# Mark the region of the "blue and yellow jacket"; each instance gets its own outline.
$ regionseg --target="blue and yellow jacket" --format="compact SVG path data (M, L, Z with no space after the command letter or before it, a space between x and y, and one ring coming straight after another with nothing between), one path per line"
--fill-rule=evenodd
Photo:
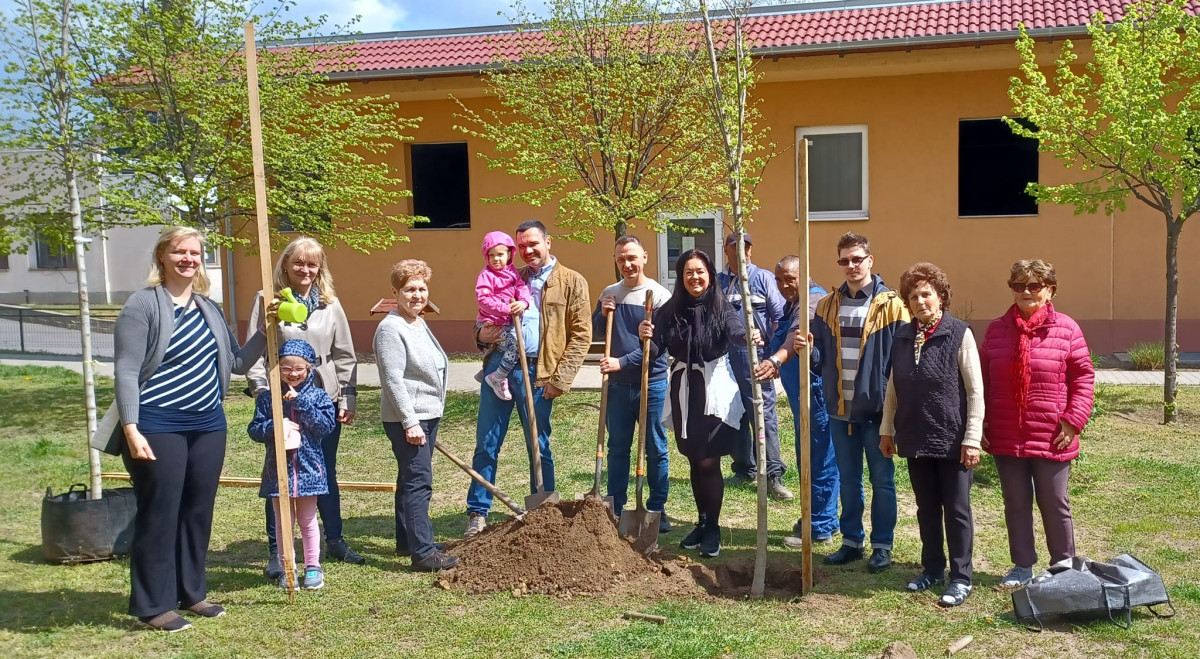
M887 288L879 275L872 275L875 293L869 305L864 325L858 372L855 379L851 421L879 421L882 413L888 378L891 371L891 352L894 334L903 324L911 321L907 307L897 292ZM839 288L827 295L818 302L812 326L814 368L822 375L824 395L831 415L844 416L846 404L842 394L841 328L839 321L840 298L849 288L843 283Z

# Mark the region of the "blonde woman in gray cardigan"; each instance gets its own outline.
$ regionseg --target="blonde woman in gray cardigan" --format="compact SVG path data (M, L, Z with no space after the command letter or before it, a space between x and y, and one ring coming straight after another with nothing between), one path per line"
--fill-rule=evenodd
M444 409L447 381L448 358L421 315L429 299L428 284L433 272L424 261L408 259L393 265L390 284L398 306L381 321L374 338L374 346L381 387L381 419L398 464L397 488L395 498L396 554L411 556L413 570L434 571L454 566L459 560L445 553L434 540L432 523L428 512L432 491L432 455L439 423Z
M357 360L347 318L336 296L324 249L318 241L309 237L300 237L288 244L275 265L273 280L276 296L283 288L290 288L298 300L308 308L309 316L304 324L279 323L279 344L291 339L301 339L313 347L318 356L317 379L338 407L336 428L321 441L330 492L318 497L318 509L324 528L328 556L353 564L363 564L365 559L349 547L344 539L339 489L337 483L337 454L343 425L351 425L355 417ZM264 512L269 558L264 574L271 580L277 580L282 573L275 539L274 514L268 499ZM265 358L254 365L247 376L251 395L256 397L269 388ZM249 326L255 328L262 295L259 290L251 309Z
M232 373L243 374L262 354L266 339L260 330L240 347L219 308L206 296L210 284L204 269L203 235L190 227L172 227L163 232L154 249L148 288L140 289L127 300L118 317L114 332L116 401L126 442L121 452L138 504L130 559L131 589L129 612L151 629L174 632L191 626L176 610L214 619L226 613L221 606L208 602L205 568L216 494L225 454L227 423L222 404Z

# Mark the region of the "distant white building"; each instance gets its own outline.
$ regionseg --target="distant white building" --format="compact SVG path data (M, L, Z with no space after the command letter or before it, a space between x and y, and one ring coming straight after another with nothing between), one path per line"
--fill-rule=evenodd
M116 227L90 237L86 259L89 301L94 304L121 304L134 292L145 286L152 260L151 252L161 230L161 226ZM72 304L78 301L77 275L74 249L61 250L36 239L26 254L0 254L0 304ZM220 305L223 300L224 280L221 267L220 250L210 250L206 255L206 266L212 285L209 296ZM8 182L20 177L20 172L0 171L0 195L10 195ZM95 190L80 190L83 196L95 194ZM30 151L30 157L39 158L43 152Z

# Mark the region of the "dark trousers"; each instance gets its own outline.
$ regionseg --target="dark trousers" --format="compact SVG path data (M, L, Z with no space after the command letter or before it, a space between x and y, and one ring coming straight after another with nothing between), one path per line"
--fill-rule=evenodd
M1061 462L1040 458L1021 458L997 455L995 459L1003 496L1011 559L1015 566L1031 567L1038 563L1034 537L1032 509L1035 498L1041 514L1051 563L1075 556L1073 525L1068 489L1070 462Z
M433 479L432 460L437 431L440 419L432 419L419 422L426 436L425 445L418 446L408 443L403 425L397 422L385 422L383 426L398 464L397 489L395 495L395 539L398 553L410 553L414 561L424 558L435 550L433 528L429 513Z
M947 556L943 549L943 541L949 553L949 581L972 584L973 520L970 502L970 490L973 480L973 469L965 468L959 460L932 458L907 458L908 469L917 507L917 517L922 545L922 565L925 573L941 577L947 567Z
M131 587L129 614L140 617L148 617L192 605L205 599L207 592L205 569L213 516L213 509L226 448L226 429L217 431L151 434L145 435L156 460L137 460L130 457L127 445L123 445L123 461L130 475L137 503L134 535L130 557Z
M749 354L743 345L731 349L729 354L730 364L736 377L745 411L743 415L737 443L733 452L731 470L735 474L740 474L754 478L757 470L757 457L755 445L757 430L754 426L754 413ZM763 400L764 429L767 465L765 470L768 478L781 478L788 468L782 460L779 440L774 379L760 383Z
M322 444L328 485L328 494L317 496L317 506L324 528L327 545L343 540L343 522L341 513L340 494L337 479L337 453L343 424L337 421L333 431L322 440ZM270 498L265 498L265 526L269 550L272 555L278 553L276 540L274 511Z

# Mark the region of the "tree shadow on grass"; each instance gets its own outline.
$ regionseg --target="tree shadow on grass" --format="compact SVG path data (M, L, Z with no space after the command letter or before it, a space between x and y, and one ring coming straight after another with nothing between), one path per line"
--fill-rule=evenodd
M5 603L0 612L0 629L15 633L33 633L74 627L102 625L131 630L137 624L135 619L127 615L128 593L105 591L88 592L69 589L39 592L0 590L0 601Z

